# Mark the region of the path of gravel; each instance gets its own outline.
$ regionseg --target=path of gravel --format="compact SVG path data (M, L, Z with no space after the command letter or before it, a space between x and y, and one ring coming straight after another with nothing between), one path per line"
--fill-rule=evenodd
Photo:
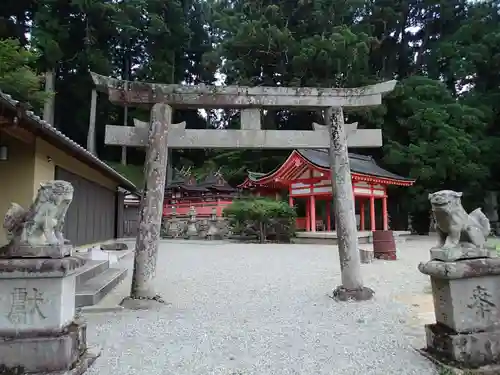
M302 245L247 245L228 243L199 243L165 242L161 244L156 283L164 298L173 304L154 311L133 311L103 314L88 314L88 341L104 345L103 355L87 374L92 375L157 375L265 375L308 374L351 375L431 375L436 373L431 364L412 350L408 333L409 308L397 301L399 296L422 292L428 280L416 270L418 262L426 258L431 242L418 240L402 244L398 262L380 261L362 266L365 284L375 289L376 299L361 303L338 303L326 297L341 280L336 246Z

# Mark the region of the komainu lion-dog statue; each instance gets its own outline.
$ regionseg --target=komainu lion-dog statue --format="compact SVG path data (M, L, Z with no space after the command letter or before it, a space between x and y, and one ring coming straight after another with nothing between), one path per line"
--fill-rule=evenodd
M9 244L1 248L2 252L7 252L11 254L19 253L21 248L32 248L33 253L36 253L36 248L40 249L54 247L64 247L68 241L64 239L63 232L65 218L68 208L73 198L74 189L71 183L61 180L52 180L41 184L36 197L30 207L26 210L17 203L12 203L4 218L3 226L8 234Z
M450 190L442 190L437 192L429 194L428 198L431 204L436 224L436 230L439 237L438 247L444 249L462 246L483 248L491 229L489 220L479 207L468 215L461 203L462 193Z

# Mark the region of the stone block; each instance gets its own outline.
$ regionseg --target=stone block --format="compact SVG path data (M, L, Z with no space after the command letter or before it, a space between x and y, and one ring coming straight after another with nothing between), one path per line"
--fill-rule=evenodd
M495 258L499 256L496 251L488 248L482 247L471 247L466 244L459 244L459 246L448 248L432 248L430 251L430 255L432 260L438 260L448 262L464 259L485 258Z
M86 339L86 328L85 324L79 323L69 324L61 333L55 333L51 334L47 333L42 336L35 333L33 335L14 337L5 336L0 330L1 339L0 340L0 363L7 368L22 367L26 373L46 373L68 371L77 365L79 361L85 354L87 350Z
M64 277L38 279L34 278L18 279L0 279L0 331L22 331L35 329L43 331L60 329L68 324L73 320L75 312L75 275Z
M20 334L27 332L44 332L59 331L73 321L75 313L75 298L76 270L86 262L82 259L77 257L61 259L22 259L0 260L0 331L5 336L9 332Z
M368 263L372 263L374 259L374 253L373 249L359 249L361 263L368 264Z
M69 244L37 246L32 246L24 244L19 245L14 242L5 247L4 246L4 251L0 254L0 258L24 257L29 258L51 258L60 259L72 255L73 246Z
M498 326L500 329L500 275L492 275L490 276L448 280L431 277L431 280L434 302L436 321L445 325L458 332L470 332L486 330Z
M494 329L489 331L465 333L457 333L452 331L448 328L439 324L431 324L425 326L427 349L431 354L447 361L453 361L466 368L474 368L499 362L500 358L500 330Z

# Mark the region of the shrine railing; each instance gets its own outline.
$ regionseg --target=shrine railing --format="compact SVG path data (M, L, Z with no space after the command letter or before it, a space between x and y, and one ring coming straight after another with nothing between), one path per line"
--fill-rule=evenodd
M224 208L231 204L233 200L218 200L220 201L200 202L190 202L170 204L165 204L163 211L163 216L171 217L175 206L175 214L178 216L188 216L190 208L194 207L196 211L196 215L199 217L209 216L212 214L212 210L215 208L217 217L223 216L222 215Z

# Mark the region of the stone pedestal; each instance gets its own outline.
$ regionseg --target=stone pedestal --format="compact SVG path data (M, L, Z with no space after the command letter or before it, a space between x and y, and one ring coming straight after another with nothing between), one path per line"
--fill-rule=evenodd
M500 360L500 258L481 258L477 259L466 259L449 262L434 260L419 265L419 271L431 277L432 290L434 301L436 323L425 326L427 346L424 350L430 355L441 361L466 369L477 369L486 366L496 365Z
M217 224L218 220L214 208L213 211L209 220L209 228L208 228L206 236L209 240L216 239L219 237L219 231L217 227Z
M360 248L359 250L361 263L368 264L373 262L374 260L374 253L373 249L362 249Z
M87 348L86 337L86 327L84 323L75 318L75 271L85 263L84 259L76 257L66 257L61 259L35 258L0 259L0 367L5 369L22 369L21 373L66 374L82 374L99 355L99 351Z
M198 229L196 225L197 224L196 213L196 212L193 206L190 210L189 213L189 218L187 224L186 232L185 235L185 239L197 239L199 234Z
M464 259L485 258L494 258L498 257L496 250L485 247L477 247L467 243L462 243L454 247L446 248L439 248L437 247L430 250L431 259L436 260L447 262L451 262Z

